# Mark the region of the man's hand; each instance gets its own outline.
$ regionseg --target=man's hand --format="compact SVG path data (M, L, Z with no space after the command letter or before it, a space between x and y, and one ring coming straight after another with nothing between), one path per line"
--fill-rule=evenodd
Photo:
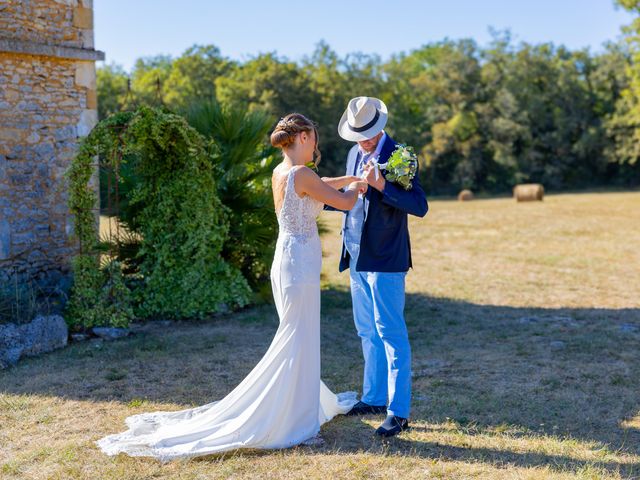
M378 170L378 178L376 181L375 167L374 162L368 161L365 165L363 171L363 177L368 184L377 190L381 192L384 190L385 185L386 181L381 172Z

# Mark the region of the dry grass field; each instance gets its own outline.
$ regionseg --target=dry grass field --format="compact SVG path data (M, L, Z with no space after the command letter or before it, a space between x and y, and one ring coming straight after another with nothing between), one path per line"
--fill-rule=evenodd
M274 451L242 451L163 464L149 458L105 457L92 443L105 434L123 430L125 416L150 410L187 408L223 397L248 373L267 348L278 323L273 306L265 305L204 322L161 322L138 326L136 336L113 342L91 341L20 363L14 368L0 372L0 479L203 479L207 478L350 479L561 479L640 478L640 192L549 195L540 203L517 204L511 199L489 199L463 203L442 200L431 202L428 216L411 221L414 268L408 275L406 316L413 348L414 394L413 429L385 442L372 435L382 417L339 417L322 428L325 445ZM362 366L360 347L352 322L347 274L337 274L339 214L326 212L321 219L329 231L324 237L322 344L324 380L334 391L359 390Z

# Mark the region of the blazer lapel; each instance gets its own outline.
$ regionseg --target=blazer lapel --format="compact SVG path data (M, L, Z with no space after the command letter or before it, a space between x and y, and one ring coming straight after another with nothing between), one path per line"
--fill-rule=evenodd
M382 147L379 157L379 163L386 163L389 158L395 149L397 144L387 133L387 137L383 146Z

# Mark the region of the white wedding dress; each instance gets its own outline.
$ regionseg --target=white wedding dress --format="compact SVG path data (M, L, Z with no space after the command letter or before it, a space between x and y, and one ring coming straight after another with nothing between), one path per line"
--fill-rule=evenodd
M284 178L284 196L278 217L279 231L271 274L273 294L280 322L270 347L256 366L238 386L221 400L195 408L172 412L155 412L130 416L125 421L130 430L99 439L96 443L108 456L122 452L132 456L152 456L162 460L216 453L241 448L273 449L290 447L312 439L319 433L320 426L338 414L345 414L356 402L356 392L334 395L320 379L320 290L321 246L316 224L316 219L324 205L308 196L300 198L294 190L296 166L284 173L273 173Z

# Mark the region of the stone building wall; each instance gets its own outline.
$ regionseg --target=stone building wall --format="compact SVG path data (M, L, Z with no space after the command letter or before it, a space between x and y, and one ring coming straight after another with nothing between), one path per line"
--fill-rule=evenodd
M46 284L59 282L68 277L71 257L76 247L71 238L73 223L67 206L68 188L64 174L77 151L79 138L88 134L97 121L97 107L95 61L104 59L104 53L93 50L93 6L91 0L0 0L0 283L17 274Z
M54 44L60 46L92 49L94 45L93 16L93 1L65 0L0 0L0 36L44 44Z

